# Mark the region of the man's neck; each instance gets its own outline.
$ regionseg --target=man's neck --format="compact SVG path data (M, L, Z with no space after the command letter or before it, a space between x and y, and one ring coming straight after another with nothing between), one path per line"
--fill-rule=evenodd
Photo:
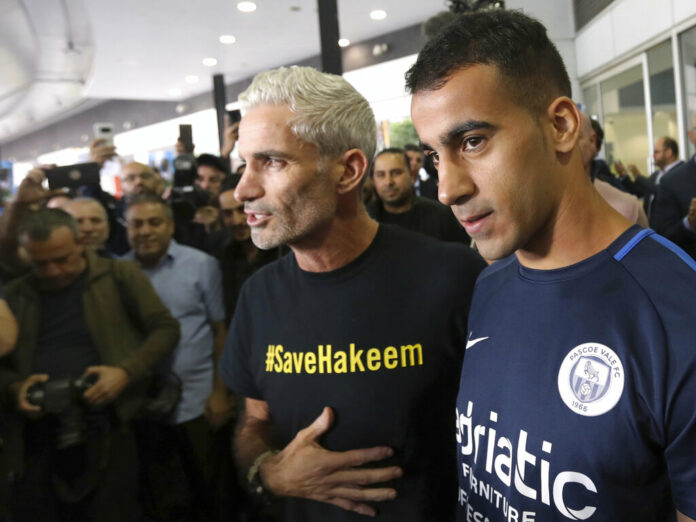
M679 161L680 160L676 159L673 161L661 168L662 173L666 173L679 163Z
M156 267L160 263L162 259L166 257L168 251L171 244L171 242L167 247L167 248L164 252L158 255L154 256L139 256L135 253L135 259L139 264L142 268L151 269Z
M293 251L299 266L302 270L309 272L326 272L338 269L346 265L355 259L365 251L373 241L378 229L378 224L370 218L361 203L356 211L349 217L336 216L332 222L314 237L289 246Z
M529 244L515 253L522 265L529 268L547 270L565 267L580 262L605 249L633 224L613 209L595 189L590 179L584 174L577 173L566 185L555 207L550 213L548 221Z
M405 202L396 204L395 205L382 201L383 207L386 212L393 214L401 214L407 212L412 209L415 196L416 195L412 194Z

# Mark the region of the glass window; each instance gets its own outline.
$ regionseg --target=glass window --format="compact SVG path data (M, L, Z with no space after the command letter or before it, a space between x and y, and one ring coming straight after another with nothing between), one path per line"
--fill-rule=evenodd
M652 110L653 136L655 141L664 136L670 137L680 142L678 127L672 51L671 41L667 41L647 51ZM653 165L648 173L654 170Z
M600 105L598 84L594 84L583 89L583 96L585 108L585 112L591 117L597 118L601 120L600 111L601 108Z
M637 166L640 171L645 172L649 169L652 148L648 142L642 70L641 66L637 65L600 83L602 106L604 114L605 150L605 158L610 165L616 160L620 160L626 165L633 164Z
M688 130L694 126L693 118L696 113L696 26L680 35L680 51L682 66L682 77L685 109L684 116L685 128ZM693 144L689 142L685 144L687 146L688 156L692 156L696 152Z
M584 111L590 117L597 120L601 123L602 122L600 101L599 94L599 84L598 83L589 86L583 89ZM600 152L600 156L604 157L603 150L604 152L604 143Z

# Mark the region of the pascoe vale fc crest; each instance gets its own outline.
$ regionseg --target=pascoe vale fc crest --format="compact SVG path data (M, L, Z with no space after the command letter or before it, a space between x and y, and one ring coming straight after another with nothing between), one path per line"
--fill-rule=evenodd
M614 407L622 395L624 384L624 370L622 362L611 348L598 343L584 343L572 349L565 357L558 374L558 384L559 392L563 401L572 411L581 415L590 416L602 415Z

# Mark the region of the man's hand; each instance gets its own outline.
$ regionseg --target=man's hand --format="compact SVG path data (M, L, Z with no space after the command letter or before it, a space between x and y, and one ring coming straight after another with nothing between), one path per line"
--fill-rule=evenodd
M234 149L237 139L238 141L239 121L231 125L230 126L229 117L226 113L224 116L223 131L223 143L221 149L221 158L228 158Z
M642 175L638 169L636 165L632 164L631 163L628 167L628 171L630 172L634 179Z
M620 160L616 160L613 164L615 170L619 177L622 178L626 177L628 173L625 167L621 161Z
M402 469L396 466L380 468L359 468L364 464L385 459L393 455L393 449L386 447L377 447L340 452L329 451L320 446L317 441L330 427L333 421L333 411L327 406L318 418L308 427L300 431L293 440L278 454L267 458L262 464L260 470L262 481L266 488L274 495L300 497L329 503L350 511L374 517L376 510L363 502L389 501L396 497L396 489L383 487L366 487L373 484L386 482L403 476Z
M46 178L44 170L50 168L50 166L42 166L42 168L37 168L30 170L22 181L19 186L13 202L28 205L38 204L56 195L64 193L59 189L48 191L41 185Z
M116 399L127 385L129 381L129 377L126 371L120 367L110 366L93 366L87 368L82 377L97 374L99 379L88 389L83 393L83 398L93 405L104 405Z
M696 196L691 199L688 215L688 221L692 228L696 229Z
M214 429L223 425L233 416L234 410L234 401L233 397L229 396L226 390L214 390L208 398L206 402L204 413L209 425Z
M37 383L49 381L49 375L45 374L35 374L30 376L24 381L17 382L11 385L12 389L17 397L17 407L19 411L31 418L37 418L41 412L41 407L29 403L26 396L28 388Z
M106 139L100 138L92 142L89 153L89 158L91 162L96 162L102 167L106 161L116 156L116 147L108 144Z

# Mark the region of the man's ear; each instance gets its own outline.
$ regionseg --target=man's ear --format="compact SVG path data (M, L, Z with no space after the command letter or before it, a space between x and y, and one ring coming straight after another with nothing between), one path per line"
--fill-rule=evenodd
M551 124L551 136L555 150L561 153L570 153L576 145L578 140L580 131L581 115L578 107L570 98L564 97L557 98L548 106L546 115Z
M365 175L369 166L369 161L363 152L359 149L350 149L344 153L338 165L343 168L337 183L337 189L339 194L345 194L359 187L361 181Z

